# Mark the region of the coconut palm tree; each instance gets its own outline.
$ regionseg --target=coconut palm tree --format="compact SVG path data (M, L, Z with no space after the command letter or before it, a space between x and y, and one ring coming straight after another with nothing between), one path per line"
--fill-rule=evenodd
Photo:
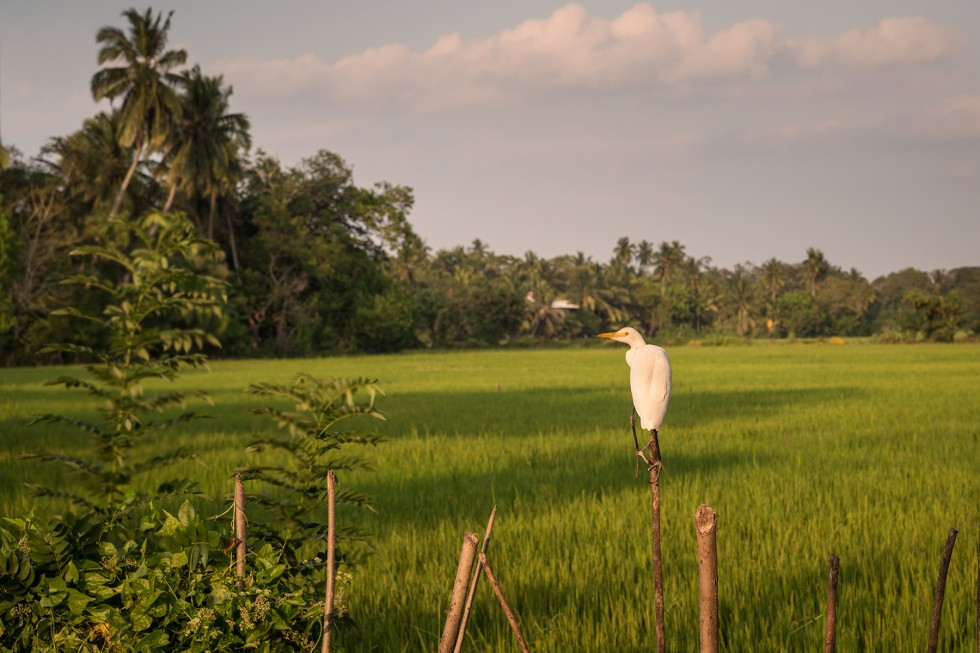
M604 320L608 324L623 324L628 317L629 291L607 275L608 269L588 259L583 260L573 259L574 266L569 290L572 298L578 303L581 309L591 311Z
M685 257L681 267L685 278L685 283L690 299L690 304L694 314L694 328L699 333L706 313L717 311L717 299L710 283L706 282L705 275L710 269L711 257L706 256L701 258Z
M614 252L613 263L628 269L634 258L635 247L630 241L628 237L620 237L614 248Z
M821 281L825 278L830 269L830 265L820 250L813 248L807 248L807 257L803 263L804 273L808 284L811 297L815 297Z
M88 204L88 210L109 207L126 175L131 155L130 150L119 143L117 136L119 123L117 115L102 112L86 120L80 130L66 137L54 137L42 150L43 161L59 179L67 195L79 197Z
M168 13L165 21L160 13L154 16L151 8L141 14L132 8L122 13L129 23L129 34L113 26L105 26L98 31L96 39L99 45L98 62L101 67L92 78L90 86L93 97L96 101L106 98L112 101L120 98L118 139L123 146L132 147L132 160L110 211L110 219L118 213L126 191L141 160L148 153L160 148L180 108L178 95L175 89L181 87L184 78L174 71L185 63L187 56L184 50L166 50L172 12Z
M728 282L729 288L727 293L731 311L734 313L737 336L744 337L755 324L753 317L756 295L755 291L756 283L750 275L745 273L741 267L737 267L729 276Z
M760 276L763 287L770 293L770 302L775 303L777 292L784 285L786 278L786 265L774 257L763 263L757 270L758 275Z
M648 240L641 240L636 246L636 261L639 267L640 274L646 274L653 262L654 251L653 246Z
M233 91L231 87L223 87L223 76L205 77L196 65L189 73L181 99L180 113L172 129L170 147L165 156L166 179L171 191L163 210L170 210L178 189L182 189L187 197L207 197L209 205L207 228L203 235L210 239L214 239L214 224L218 197L232 188L235 180L243 173L239 155L251 146L249 119L243 113L229 113L229 98Z
M677 273L685 258L685 246L676 240L671 243L662 242L658 250L653 254L652 261L654 268L654 275L660 281L661 293L661 298L666 297L666 289L671 280Z

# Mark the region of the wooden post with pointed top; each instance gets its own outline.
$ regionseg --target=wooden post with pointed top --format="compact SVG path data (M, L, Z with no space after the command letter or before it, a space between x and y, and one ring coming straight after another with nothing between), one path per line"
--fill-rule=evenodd
M696 511L695 518L697 534L700 610L700 653L717 653L719 644L718 637L718 611L719 607L718 590L717 544L716 537L718 520L716 511L708 504L701 504Z

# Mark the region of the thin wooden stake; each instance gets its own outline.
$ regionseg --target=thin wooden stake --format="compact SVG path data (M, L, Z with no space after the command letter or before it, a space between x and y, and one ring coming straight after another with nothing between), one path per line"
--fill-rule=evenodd
M835 554L831 554L829 561L829 574L827 598L827 605L825 635L824 653L834 653L836 640L837 587L839 575L839 557Z
M959 532L955 529L950 529L942 556L937 584L935 590L927 650L927 653L937 653L942 607L944 599L946 580L951 557L956 537Z
M978 536L978 553L977 576L976 592L977 604L976 625L977 647L978 653L980 653L980 536Z
M523 636L515 615L506 600L485 554L481 553L479 556L480 563L490 582L494 592L504 611L507 619L517 639L523 653L530 653L528 646Z
M700 612L700 653L717 653L719 645L718 636L718 574L716 534L718 521L717 514L711 506L703 504L698 507L695 516L697 536Z
M454 649L454 653L460 653L473 600L480 576L480 567L478 566L473 571L462 617ZM497 508L494 506L490 515L480 551L484 556L487 552L489 543L494 523Z
M247 537L247 526L244 508L244 487L239 474L235 473L235 480L234 505L234 517L236 544L236 574L239 578L237 585L240 590L245 588L245 584L244 580L247 549L246 541Z
M467 532L464 538L451 598L449 609L443 632L438 649L439 653L451 653L456 643L462 617L466 593L477 549L477 539L475 534Z
M655 623L656 631L656 653L665 653L666 647L661 543L660 494L659 480L662 468L662 461L659 446L657 429L651 429L651 440L648 446L649 454L649 480L651 492L651 542L654 577Z
M326 575L326 582L325 599L323 611L323 634L321 648L321 653L329 653L332 641L334 596L336 571L335 550L336 534L335 511L336 478L335 471L331 469L327 473L328 517Z

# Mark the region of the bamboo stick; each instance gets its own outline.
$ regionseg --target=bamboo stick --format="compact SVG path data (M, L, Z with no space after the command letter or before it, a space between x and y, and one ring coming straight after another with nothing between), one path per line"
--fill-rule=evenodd
M507 619L519 643L522 653L530 653L528 646L523 636L515 614L507 602L485 554L481 553L479 556L480 564L487 575L494 592L504 611Z
M443 632L438 649L439 653L452 653L456 643L462 617L467 588L477 549L477 539L475 534L467 532L464 536L463 543L451 597L449 609Z
M329 653L332 641L333 625L333 611L336 570L335 565L335 543L336 539L335 510L336 477L335 471L331 469L327 474L328 518L326 574L326 582L325 599L323 611L323 634L321 648L321 653Z
M942 607L944 599L946 580L951 557L956 537L959 532L955 529L950 529L941 560L939 574L935 590L927 650L927 653L937 653Z
M233 512L234 518L236 545L236 575L240 578L237 582L239 590L244 589L245 585L244 579L247 549L246 541L247 537L247 526L244 508L244 487L239 474L235 473L234 509Z
M716 534L718 521L717 514L711 506L703 504L698 507L695 516L697 536L699 585L700 609L700 653L717 653L719 644L718 639L718 574Z
M480 568L478 565L473 571L462 617L454 649L454 653L460 653L470 613L473 600L480 576ZM489 543L494 523L497 508L494 506L490 515L480 551L484 556L487 552Z
M824 649L824 653L834 653L836 642L837 587L839 575L839 557L835 554L831 554L829 561L829 573L827 599L827 606Z

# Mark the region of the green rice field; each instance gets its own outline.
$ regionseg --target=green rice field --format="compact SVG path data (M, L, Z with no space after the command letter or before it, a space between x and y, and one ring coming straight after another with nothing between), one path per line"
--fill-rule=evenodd
M660 439L664 468L661 477L665 607L668 651L698 650L698 584L694 513L700 503L709 503L719 514L718 543L721 641L724 651L822 651L828 558L834 552L841 558L837 651L894 651L924 650L939 562L949 528L960 530L948 578L940 651L976 651L978 529L980 525L980 345L814 344L670 348L674 392ZM488 557L533 652L650 651L654 643L649 492L643 471L635 480L625 346L612 344L588 348L482 351L277 361L218 361L207 371L187 372L177 384L210 393L216 405L200 407L215 419L191 422L150 447L162 450L184 443L199 453L200 464L160 471L155 481L186 475L198 479L220 513L234 468L256 462L244 443L270 425L246 410L269 402L244 392L250 382L288 382L294 374L376 377L387 395L379 400L387 442L369 452L375 470L340 477L340 483L371 495L378 513L339 513L371 532L376 551L354 571L348 606L355 624L338 633L343 651L436 651L464 533L482 535L492 506L499 509ZM20 515L31 509L23 482L63 483L49 468L18 460L19 453L36 449L77 450L85 444L77 432L46 424L25 428L31 414L50 412L92 418L92 403L84 394L41 385L63 369L0 369L0 515ZM477 596L463 651L518 651L517 645L488 585L483 583Z

